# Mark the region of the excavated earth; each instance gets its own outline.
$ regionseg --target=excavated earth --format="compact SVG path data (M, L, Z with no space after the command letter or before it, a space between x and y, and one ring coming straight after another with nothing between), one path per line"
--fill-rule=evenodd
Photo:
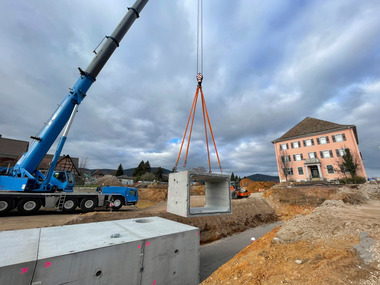
M201 284L380 284L380 186L376 185L367 184L359 186L344 187L323 185L310 187L293 185L282 187L274 187L262 194L275 209L284 222L281 227L274 229L255 242L251 244L212 274Z

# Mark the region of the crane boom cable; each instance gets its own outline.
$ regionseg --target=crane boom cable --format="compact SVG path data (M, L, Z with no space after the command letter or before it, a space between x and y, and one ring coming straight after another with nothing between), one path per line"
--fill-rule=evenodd
M194 120L196 107L198 98L199 90L199 86L198 86L196 91L195 98L195 102L193 110L191 126L190 128L188 142L186 152L184 164L184 167L186 167L188 154L189 148L191 137L192 131Z

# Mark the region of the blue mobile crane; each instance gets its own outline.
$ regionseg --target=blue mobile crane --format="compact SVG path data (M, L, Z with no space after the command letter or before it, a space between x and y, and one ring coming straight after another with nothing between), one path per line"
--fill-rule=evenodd
M91 62L85 70L79 68L80 76L46 124L37 136L32 136L33 142L28 150L12 168L0 168L0 215L4 214L17 207L18 211L24 214L31 214L37 212L41 206L48 208L55 208L60 211L71 212L79 206L85 212L91 211L98 206L109 206L116 210L124 205L137 203L138 198L137 189L125 187L105 187L95 194L73 192L74 182L73 174L69 172L58 172L54 171L80 103L86 97L86 93L95 81L98 75L113 53L146 4L149 0L137 0L132 7L128 7L128 12L110 36L106 36L102 46ZM45 175L36 169L64 128L63 134L59 142L54 156L50 164L49 172Z

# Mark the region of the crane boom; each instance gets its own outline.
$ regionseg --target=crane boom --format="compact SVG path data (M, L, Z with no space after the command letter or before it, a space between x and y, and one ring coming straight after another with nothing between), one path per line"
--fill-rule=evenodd
M41 131L27 152L22 156L13 169L17 174L21 173L23 169L30 173L34 172L68 121L75 106L80 104L85 97L88 90L95 81L97 76L117 47L124 36L137 18L148 1L149 0L137 0L133 6L129 8L127 13L111 35L106 37L106 40L101 48L85 71L80 70L80 77L71 89L48 122Z

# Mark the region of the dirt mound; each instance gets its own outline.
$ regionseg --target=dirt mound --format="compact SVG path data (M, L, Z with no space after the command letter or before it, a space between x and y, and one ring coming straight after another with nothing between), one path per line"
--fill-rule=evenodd
M142 212L137 211L125 212L94 212L85 214L81 214L65 224L73 224L95 222L112 220L136 218L140 217L159 216L167 219L194 226L199 228L201 233L200 238L201 244L211 242L234 233L243 231L249 228L263 224L273 222L277 220L277 216L274 210L260 194L256 194L248 199L232 201L233 210L233 214L229 215L211 216L186 218L167 213L165 208L158 204L151 210L148 208Z
M95 183L98 186L124 186L115 176L111 175L106 175L96 180Z
M147 201L156 202L164 201L167 199L167 195L168 191L166 186L166 188L155 188L151 187L149 188L139 188L138 191L139 196L139 200L143 200Z
M305 193L306 197L302 197L303 191L290 193L290 197L285 199L279 191L274 195L277 199L298 204L292 206L315 205L324 199L323 203L308 215L300 215L285 223L282 227L269 233L243 250L231 260L216 271L206 280L201 284L281 284L285 283L296 284L380 284L380 200L367 200L366 197L377 197L380 193L380 188L364 185L359 187L346 187L332 191L313 191L318 196L313 200ZM354 205L351 201L343 202L344 197L350 197L355 200ZM267 194L270 198L277 190Z
M271 188L272 187L278 183L271 181L252 181L252 183L250 183L246 189L250 192L252 193L257 192L262 192L266 190Z

